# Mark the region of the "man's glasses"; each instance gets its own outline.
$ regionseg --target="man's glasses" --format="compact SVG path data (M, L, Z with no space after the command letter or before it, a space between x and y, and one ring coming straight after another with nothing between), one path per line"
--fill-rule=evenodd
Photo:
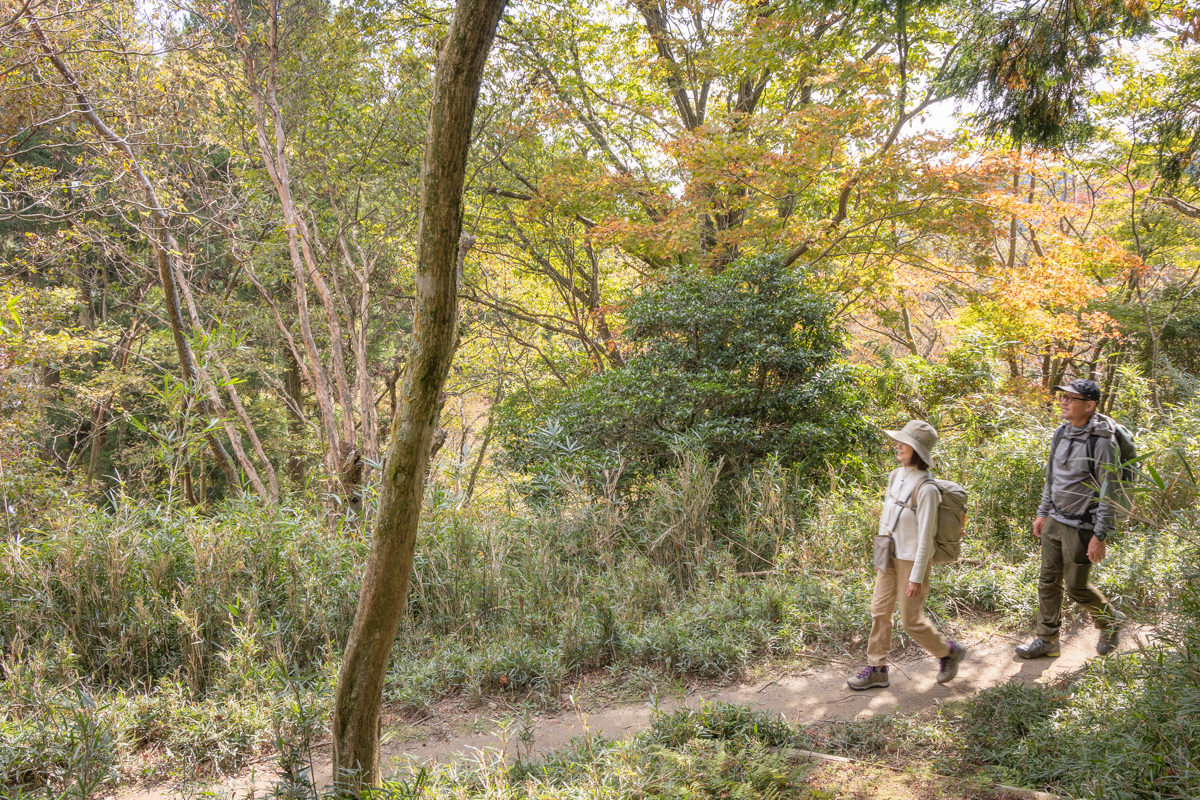
M1059 402L1090 402L1087 398L1079 397L1068 395L1062 395Z

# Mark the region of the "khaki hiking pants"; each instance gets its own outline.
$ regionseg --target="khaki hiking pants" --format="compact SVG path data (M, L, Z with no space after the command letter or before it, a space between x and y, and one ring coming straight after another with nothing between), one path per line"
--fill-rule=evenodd
M1115 617L1115 609L1103 594L1088 582L1092 566L1077 528L1047 517L1042 530L1041 545L1041 568L1038 587L1039 607L1036 635L1044 640L1053 641L1058 639L1060 632L1064 582L1067 594L1077 603L1087 608L1097 629L1105 629Z
M885 666L891 646L894 608L899 601L902 626L907 634L934 656L940 658L950 654L949 642L923 614L924 601L930 589L928 578L921 586L921 590L916 597L908 597L906 591L913 562L892 557L887 572L876 570L876 578L871 606L872 625L867 648L869 666Z

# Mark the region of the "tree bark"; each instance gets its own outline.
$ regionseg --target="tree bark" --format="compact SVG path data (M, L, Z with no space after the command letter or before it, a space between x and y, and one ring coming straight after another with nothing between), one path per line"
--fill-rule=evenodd
M230 401L244 428L255 452L264 469L267 479L267 499L274 503L279 503L280 493L277 476L273 464L269 459L254 426L251 418L242 403L233 380L218 352L214 352L215 364L221 375Z
M1191 204L1172 196L1149 196L1148 199L1157 202L1170 208L1187 217L1194 219L1200 219L1200 207Z
M283 395L287 401L289 424L289 432L294 442L300 442L305 422L302 412L303 407L302 380L302 368L295 347L283 351L286 367L283 376ZM300 450L296 450L288 459L286 469L289 475L296 484L302 485L305 477L305 464Z
M921 355L914 335L910 312L907 306L906 299L902 292L898 296L898 301L901 313L901 317L906 344L912 355L917 356Z
M437 63L423 165L417 250L415 325L402 387L401 403L394 417L383 468L378 515L357 609L339 676L332 726L335 777L345 782L347 791L360 796L364 787L380 783L379 734L382 691L390 653L408 593L428 457L442 391L456 345L458 321L459 243L462 226L462 192L473 122L484 67L506 0L458 0L452 24Z
M343 471L342 440L354 443L353 413L342 357L343 338L333 301L313 253L307 227L293 196L286 151L286 133L283 116L278 104L275 82L278 56L278 19L276 3L272 0L268 6L268 57L265 92L259 84L259 68L252 41L243 24L238 2L229 2L230 19L241 38L247 88L253 107L256 138L265 167L281 205L288 241L288 253L294 276L297 306L297 320L308 361L308 373L322 426L328 445L327 457L331 474L338 477ZM307 288L311 279L324 306L329 326L331 367L335 377L332 381L323 364L310 319ZM334 408L334 390L342 406L340 422ZM273 137L267 133L268 116L271 122Z
M357 282L359 287L356 308L352 311L347 305L346 314L350 322L350 341L355 360L355 386L362 438L361 457L369 463L375 461L378 455L378 425L373 384L370 373L368 355L368 335L371 322L370 307L370 289L377 258L370 257L358 243L357 222L346 225L343 221L343 227L351 228L354 253L344 232L339 232L337 242L348 271ZM361 477L365 482L368 466Z

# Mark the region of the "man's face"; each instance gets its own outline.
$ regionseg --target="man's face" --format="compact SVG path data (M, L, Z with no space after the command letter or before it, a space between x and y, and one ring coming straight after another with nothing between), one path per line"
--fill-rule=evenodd
M1061 417L1065 420L1076 422L1085 421L1090 418L1095 408L1095 402L1076 394L1068 392L1062 392L1059 397L1061 413Z

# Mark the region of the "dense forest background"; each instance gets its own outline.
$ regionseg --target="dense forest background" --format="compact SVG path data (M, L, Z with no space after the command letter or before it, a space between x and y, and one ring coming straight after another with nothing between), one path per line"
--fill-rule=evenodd
M1051 425L1050 388L1074 375L1100 382L1103 409L1136 431L1145 460L1135 506L1099 578L1134 613L1173 629L1169 656L1150 654L1078 689L1078 707L1058 695L1021 695L1009 730L977 722L969 763L1021 781L1087 793L1099 774L1140 797L1187 796L1200 778L1195 721L1197 632L1191 622L1200 372L1200 15L1190 4L1103 0L814 2L528 2L509 4L488 63L467 175L457 352L438 418L413 588L384 696L396 709L418 710L443 697L513 694L536 707L588 669L648 687L684 674L728 679L762 658L862 649L872 514L889 461L880 429L922 417L942 431L941 471L973 492L967 559L942 574L930 606L945 624L1027 625L1036 606L1032 519ZM371 536L380 470L413 333L417 215L433 66L453 9L445 4L290 0L219 3L2 0L0 17L0 785L100 791L120 780L235 769L266 747L288 753L322 729ZM1130 692L1144 716L1103 720L1103 691ZM1126 749L1096 747L1089 730L1120 729ZM1167 747L1164 759L1140 764L1137 753ZM1151 668L1167 688L1143 695Z

